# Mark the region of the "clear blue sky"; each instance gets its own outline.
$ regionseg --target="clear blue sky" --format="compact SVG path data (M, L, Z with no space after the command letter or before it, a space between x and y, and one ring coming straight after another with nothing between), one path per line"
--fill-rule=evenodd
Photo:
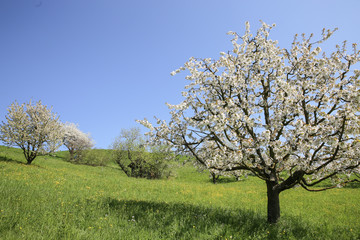
M204 0L82 0L0 0L0 121L4 120L9 105L16 100L20 103L41 100L59 114L62 121L78 123L82 131L91 133L97 148L107 148L122 129L139 126L134 120L146 117L150 120L155 115L163 119L169 119L168 110L164 102L175 104L181 102L181 92L185 84L184 75L171 77L170 72L178 68L192 56L218 58L219 52L231 49L230 36L225 34L230 30L243 34L245 21L249 21L253 30L257 29L260 20L277 24L270 37L279 41L280 47L289 47L295 33L313 33L319 37L323 27L340 29L328 43L330 47L344 40L360 43L360 0L341 0L337 1L325 0L280 1Z

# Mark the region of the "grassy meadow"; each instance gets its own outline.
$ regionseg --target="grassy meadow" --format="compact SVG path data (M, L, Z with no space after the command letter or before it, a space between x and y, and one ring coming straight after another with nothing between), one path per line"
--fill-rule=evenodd
M253 176L236 182L232 179L223 178L215 185L211 183L207 172L200 173L190 165L173 164L174 176L166 180L153 180L129 178L112 163L101 167L77 165L64 161L66 153L60 152L55 157L43 156L36 158L32 165L26 165L21 150L0 146L0 239L163 239L338 239L360 239L360 186L354 184L350 187L315 193L311 193L299 188L288 190L280 194L281 220L277 225L266 224L266 184Z

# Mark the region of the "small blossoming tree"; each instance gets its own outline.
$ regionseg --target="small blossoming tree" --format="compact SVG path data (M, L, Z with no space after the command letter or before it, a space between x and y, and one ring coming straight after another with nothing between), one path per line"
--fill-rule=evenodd
M70 155L70 161L76 161L79 156L80 158L80 155L83 150L90 149L94 146L94 142L91 137L90 134L87 134L81 131L76 124L72 123L66 123L62 126L63 136L63 144L68 148Z
M32 162L42 150L54 151L61 145L57 143L61 140L62 135L61 132L61 124L57 115L52 112L51 108L48 108L39 101L34 106L31 101L28 103L24 103L20 105L16 102L12 103L8 109L8 113L6 117L7 122L3 122L0 126L0 140L10 146L17 146L21 148L27 161L27 164L31 164Z
M219 60L191 58L184 66L172 73L172 75L187 69L190 73L186 78L190 82L182 93L185 100L177 105L168 104L172 118L168 123L158 119L156 127L145 119L138 122L150 129L149 134L153 141L165 141L179 150L191 153L198 162L210 169L222 172L241 171L250 172L265 182L267 187L268 222L273 223L277 222L280 216L279 193L298 185L309 191L319 191L343 185L351 181L351 174L359 170L360 161L359 124L359 82L360 71L352 68L359 60L359 52L354 43L351 53L346 52L346 41L329 55L323 53L319 45L330 37L334 31L323 30L320 41L312 41L313 35L307 37L303 34L300 38L296 35L290 49L282 49L268 36L273 27L263 23L255 35L251 34L248 22L245 33L242 37L231 31L233 50L226 53L222 52ZM322 188L314 188L319 184L327 180L332 185Z

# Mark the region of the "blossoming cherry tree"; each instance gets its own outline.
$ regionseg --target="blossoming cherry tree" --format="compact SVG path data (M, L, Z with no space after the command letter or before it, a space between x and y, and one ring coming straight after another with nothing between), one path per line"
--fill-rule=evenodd
M351 52L347 52L346 41L330 54L323 53L319 45L328 39L335 31L323 30L319 41L313 41L313 35L300 37L296 35L290 49L281 49L276 42L269 38L270 30L274 27L263 23L254 36L250 31L249 23L246 23L246 32L241 38L236 32L230 32L233 49L226 53L222 51L218 60L190 58L181 68L173 72L172 75L187 69L190 74L185 78L190 82L182 93L184 100L178 105L167 104L170 110L171 118L169 122L158 119L156 127L146 119L138 121L150 129L149 134L154 142L164 141L181 151L191 153L198 162L210 169L222 172L237 171L250 172L265 182L267 187L268 211L268 222L273 223L277 222L280 216L279 193L298 185L309 191L319 191L343 185L351 181L351 174L359 169L359 128L359 79L360 71L352 68L359 60L359 52L353 43ZM314 187L325 181L330 182L323 188Z

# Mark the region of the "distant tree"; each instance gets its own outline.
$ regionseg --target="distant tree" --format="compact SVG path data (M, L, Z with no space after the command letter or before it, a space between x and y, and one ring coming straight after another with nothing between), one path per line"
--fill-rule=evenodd
M8 109L8 113L6 116L6 122L2 122L0 126L0 140L10 146L17 146L21 148L27 161L27 165L32 163L42 149L47 149L54 152L59 145L57 144L61 139L61 125L58 116L54 113L52 113L52 109L44 105L39 100L34 106L31 101L28 103L24 103L20 105L15 101Z
M214 184L216 184L220 176L221 175L214 170L210 169L209 173L210 171L210 176L213 183Z
M241 170L227 171L223 171L213 168L207 168L209 167L205 164L198 161L192 157L192 162L194 162L194 166L200 170L198 171L201 171L208 170L210 174L210 178L213 183L216 184L220 178L220 176L226 177L227 178L231 177L235 177L236 181L238 181L240 180L240 176L246 176L249 174L248 173ZM207 149L211 148L211 145L208 141L206 144L205 142L203 148Z
M277 42L268 37L273 26L263 23L255 36L251 34L248 22L245 34L240 37L236 32L229 32L233 37L232 41L233 49L227 53L221 52L219 60L190 58L179 70L173 72L172 75L187 69L191 73L186 78L190 83L182 94L186 100L177 105L168 105L171 115L170 122L158 120L158 126L154 126L146 120L138 121L151 130L149 134L154 142L164 141L181 151L190 152L201 165L223 172L229 172L237 170L249 171L266 183L268 204L268 222L273 223L277 222L280 216L279 193L298 185L309 191L319 191L343 185L352 181L351 174L359 171L360 159L359 111L360 71L352 67L360 60L359 53L354 43L352 53L346 51L346 42L329 55L324 54L318 45L328 39L334 32L323 29L322 38L318 41L312 41L312 35L308 38L303 34L299 41L296 34L290 50L278 48ZM327 180L331 186L323 188L311 188Z
M77 125L73 123L65 123L62 128L63 134L63 144L68 148L70 155L70 161L80 161L82 151L85 150L90 149L94 146L94 142L91 137L90 134L87 134L78 129L78 125Z
M53 155L57 149L59 149L63 144L63 137L62 124L60 124L56 126L56 130L55 127L54 127L48 136L48 140L46 142L38 152L44 155L46 154Z
M122 129L120 135L115 140L112 145L112 149L114 150L114 158L117 163L125 174L130 177L154 179L165 177L169 176L170 172L168 169L168 162L174 158L174 155L168 147L159 145L155 146L147 146L144 138L141 134L139 128L133 128L129 129Z

